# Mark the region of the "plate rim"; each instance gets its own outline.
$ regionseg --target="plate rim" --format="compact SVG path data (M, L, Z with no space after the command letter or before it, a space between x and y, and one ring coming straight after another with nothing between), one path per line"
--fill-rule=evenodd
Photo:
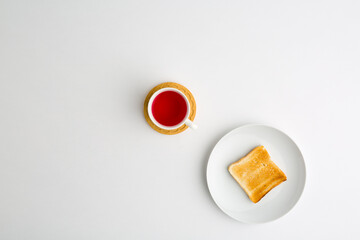
M206 167L206 181L209 192L211 196L211 197L219 209L228 216L237 221L248 224L258 224L271 222L281 218L288 214L297 204L298 202L301 198L303 194L306 184L307 175L307 171L304 157L299 147L291 137L284 132L274 127L264 124L255 123L252 123L248 124L242 125L231 130L221 137L216 143L210 153ZM218 203L215 199L209 185L209 165L211 157L215 149L218 145L221 142L231 134L239 129L247 127L253 127L255 126L260 126L270 128L280 132L290 139L299 151L304 168L304 183L300 191L300 194L298 198L294 203L285 213L280 216L270 220L262 221L248 221L240 220L232 216L225 211Z

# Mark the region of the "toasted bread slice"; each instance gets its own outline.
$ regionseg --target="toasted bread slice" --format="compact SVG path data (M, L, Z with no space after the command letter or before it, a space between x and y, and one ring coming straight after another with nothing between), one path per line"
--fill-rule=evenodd
M237 161L231 164L228 168L228 170L233 177L239 184L243 189L249 197L252 202L256 203L262 199L266 194L281 183L287 180L286 176L276 164L271 160L270 156L264 146L258 146L249 153L244 157Z

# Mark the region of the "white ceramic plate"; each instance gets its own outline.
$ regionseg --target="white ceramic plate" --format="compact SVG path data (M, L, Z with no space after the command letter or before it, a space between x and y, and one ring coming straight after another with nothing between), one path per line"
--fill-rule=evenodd
M274 220L284 215L292 209L299 199L303 191L306 178L306 173L304 159L299 149L292 139L282 132L274 128L263 125L248 125L234 129L223 137L215 146L210 156L207 168L207 181L210 192L214 200L221 210L231 217L239 221L247 223L260 223ZM263 145L268 151L272 159L275 163L287 175L287 180L273 189L261 200L255 204L251 201L237 182L232 178L227 169L229 165L244 156L251 150L258 145Z

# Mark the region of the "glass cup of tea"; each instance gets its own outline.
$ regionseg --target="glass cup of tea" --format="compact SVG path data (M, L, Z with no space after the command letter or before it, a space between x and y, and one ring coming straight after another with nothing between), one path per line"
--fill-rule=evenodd
M184 124L193 129L196 129L197 127L189 118L190 112L191 110L189 101L183 92L175 88L167 87L168 88L163 88L155 92L151 97L148 104L148 113L151 120L156 126L165 130L171 130L176 129L180 127Z

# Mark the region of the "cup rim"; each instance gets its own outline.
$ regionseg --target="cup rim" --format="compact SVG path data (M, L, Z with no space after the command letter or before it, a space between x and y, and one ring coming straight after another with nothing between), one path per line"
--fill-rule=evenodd
M178 128L182 126L186 122L190 115L190 104L188 99L184 93L179 90L175 88L169 87L165 87L167 88L162 88L153 93L149 100L148 105L148 114L152 122L158 127L165 130L173 130ZM155 119L152 113L152 105L155 98L161 93L168 91L172 91L176 92L181 95L184 99L186 103L187 107L187 111L185 116L183 120L179 123L176 125L170 127L168 126L163 125L157 121Z

